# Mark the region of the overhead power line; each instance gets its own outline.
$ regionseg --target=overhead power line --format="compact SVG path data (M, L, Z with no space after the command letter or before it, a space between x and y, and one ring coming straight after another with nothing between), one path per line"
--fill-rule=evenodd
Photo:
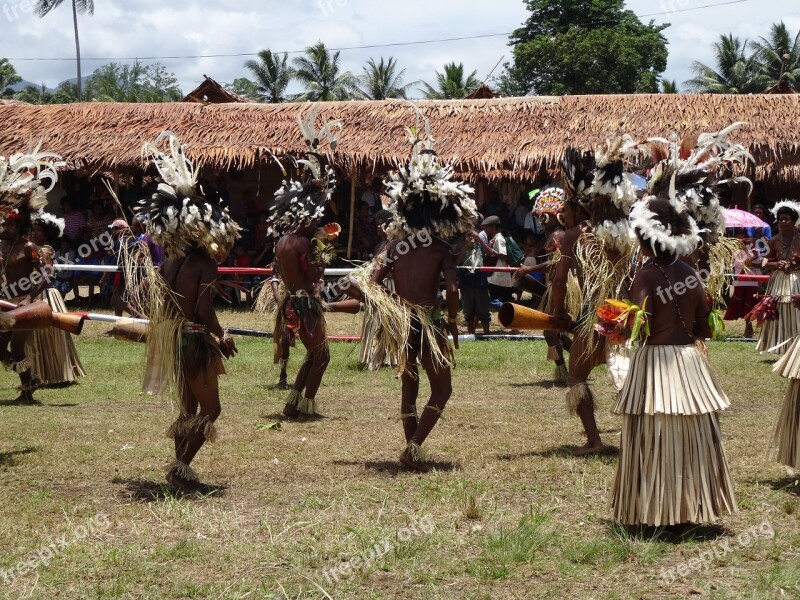
M422 40L332 48L328 49L333 52L410 46L482 39L497 37L507 37L514 32L505 32L426 40ZM181 60L211 58L247 58L259 56L257 52L250 52L246 53L151 56L121 57L81 57L81 62L98 62L140 60ZM644 18L674 14L749 2L754 0L729 0L722 2L653 13L637 15L638 18ZM28 61L32 62L59 61L74 61L75 57L9 57L8 60L17 62ZM306 49L299 50L277 51L272 54L300 54L305 53ZM611 23L616 21L607 20L584 23L583 26Z

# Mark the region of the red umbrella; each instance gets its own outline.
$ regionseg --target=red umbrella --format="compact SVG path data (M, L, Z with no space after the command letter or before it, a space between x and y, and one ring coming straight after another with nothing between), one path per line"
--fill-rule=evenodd
M767 228L769 225L753 214L736 208L730 209L722 208L724 217L726 228Z

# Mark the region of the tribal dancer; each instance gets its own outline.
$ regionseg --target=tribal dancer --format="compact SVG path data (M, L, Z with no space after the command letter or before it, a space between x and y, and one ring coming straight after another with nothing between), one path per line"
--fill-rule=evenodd
M543 227L547 237L545 247L549 260L534 266L520 268L513 276L516 285L527 276L536 273L543 273L547 275L548 284L552 284L552 277L560 256L560 251L565 235L565 219L564 214L565 194L563 189L555 187L549 187L542 190L538 195L534 204L533 210ZM564 357L564 350L570 351L572 340L567 334L554 331L544 331L543 334L548 346L547 358L555 363L554 382L566 385L568 378L568 372ZM550 295L549 290L543 297L541 311L550 314Z
M719 190L724 186L739 182L751 185L747 178L730 176L733 168L740 168L754 159L743 145L730 142L728 136L742 127L743 123L737 122L718 132L686 136L680 140L674 135L671 142L660 137L648 140L652 158L655 164L652 177L648 182L648 195L656 197L668 197L671 188L675 188L675 203L697 223L700 233L701 244L695 252L685 260L702 275L704 286L715 308L726 304L723 295L727 274L732 272L735 258L743 249L741 242L735 239L725 237L725 219L719 197ZM723 326L721 318L716 320L715 329Z
M78 378L86 375L77 353L71 334L54 327L34 331L29 343L28 354L33 359L33 374L41 380L44 386L75 383ZM43 270L52 272L54 252L53 245L63 234L65 221L41 209L32 215L31 241L38 246ZM45 300L53 312L67 312L62 296L56 288L47 286L39 300Z
M564 217L568 228L564 238L561 257L556 267L551 290L551 305L555 318L569 318L569 311L577 316L575 334L570 352L567 401L568 410L580 417L588 442L572 453L578 456L602 452L603 446L595 418L595 398L587 381L593 369L606 362L616 387L620 389L624 373L614 348L594 331L596 320L595 309L607 298L628 298L635 249L628 222L629 209L637 199L635 189L628 174L624 172L624 159L633 152L634 144L628 136L607 141L594 155L569 149L563 167L568 194ZM581 220L588 214L589 220Z
M623 416L619 461L613 487L612 504L615 520L627 525L659 526L710 522L737 510L732 479L728 467L716 413L731 405L695 342L710 336L709 316L711 311L698 273L679 258L691 255L701 243L698 226L677 203L674 190L670 198L653 199L636 205L631 212L631 221L643 254L648 258L633 280L631 296L636 308L649 309L642 326L635 327L641 334L642 346L634 353L629 373L613 412ZM621 335L632 335L626 324L620 323Z
M204 490L190 464L205 441L213 442L216 436L215 422L221 412L218 376L225 373L222 359L235 355L236 348L232 338L220 325L213 307L213 290L218 277L217 264L226 258L239 234L239 227L221 207L197 194L197 173L185 154L179 140L170 132L164 132L154 142L145 144L143 154L152 159L163 181L151 199L142 202L138 212L146 216L147 229L154 241L164 247L166 259L157 272L150 269L147 286L138 286L129 278L134 293L147 293L146 300L134 299L135 305L146 307L150 323L147 339L148 349L155 348L151 355L158 363L158 370L166 380L166 387L179 414L167 434L175 443L175 460L165 476L168 482L180 491L191 493ZM158 145L166 137L170 153L162 153Z
M779 412L772 442L774 448L778 448L777 462L790 468L796 470L800 469L800 441L797 436L800 431L800 334L794 338L789 348L774 366L773 370L790 381L785 393L783 403ZM792 300L795 310L800 311L800 295L793 295Z
M43 270L43 265L38 247L27 238L31 227L31 214L47 205L47 193L55 186L57 179L56 169L64 165L59 156L40 152L39 146L27 154L15 154L8 159L0 158L0 295L21 307L32 303L49 285ZM27 404L36 403L31 392L42 383L32 372L33 363L28 350L33 331L7 331L12 324L0 316L0 345L4 362L20 377L21 393L16 401ZM50 182L45 188L41 182L46 179Z
M284 390L288 390L288 375L287 371L290 354L290 350L295 344L294 339L288 327L283 327L281 331L274 331L275 335L280 334L280 342L274 337L275 342L274 363L279 365L279 380L277 384L277 389ZM272 266L273 271L268 283L276 306L280 304L281 300L285 293L285 288L282 292L281 280L277 264L274 260Z
M316 396L330 357L326 335L325 304L319 294L325 268L336 256L335 248L319 235L317 227L336 184L335 174L317 152L321 140L328 139L332 150L336 149L339 140L333 128L341 128L341 123L337 121L323 123L322 129L316 133L316 121L320 109L314 107L301 120L301 131L308 147L307 160L295 161L307 168L308 175L303 183L292 180L284 181L282 186L275 194L275 201L270 210L268 234L278 239L276 246L276 262L285 291L278 305L274 331L275 355L278 360L284 355L284 344L299 337L307 351L283 410L286 417L311 416L317 414ZM262 289L258 304L263 305L263 297L266 292Z
M394 216L387 229L389 243L384 261L368 282L359 282L365 303L374 309L381 319L380 344L395 349L399 358L398 371L402 379L401 413L406 445L399 461L407 467L424 472L430 468L422 462L421 446L438 421L452 392L451 373L453 354L447 337L450 332L458 348L457 318L459 307L459 297L456 273L458 251L452 244L463 241L473 233L477 210L470 186L452 181L453 169L440 164L433 150L433 140L427 120L415 106L417 117L424 120L426 140L419 139L418 128L406 130L413 148L409 165L391 174L386 186ZM420 417L415 409L419 386L418 361L426 372L431 390L431 396ZM447 317L443 314L438 298L439 280L444 275ZM396 292L392 295L382 284L391 274Z
M800 212L800 205L792 201L783 201L776 204L772 212L776 217L778 225L778 234L769 243L769 253L762 259L761 267L770 273L764 302L777 304L777 319L765 319L759 338L757 350L762 353L783 354L787 349L790 342L800 334L800 313L792 307L792 297L800 293L800 236L796 230L796 226ZM758 305L753 312L760 310Z

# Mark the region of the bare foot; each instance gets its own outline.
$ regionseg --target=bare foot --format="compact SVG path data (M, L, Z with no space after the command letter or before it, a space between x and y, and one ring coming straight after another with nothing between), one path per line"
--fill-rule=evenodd
M430 467L420 462L413 460L409 453L406 449L401 455L399 460L402 464L410 469L420 472L426 473L430 471Z
M600 440L596 442L588 442L583 446L579 448L572 450L573 456L579 457L593 455L602 453L604 449L604 446Z
M283 415L287 417L294 418L300 416L300 412L297 408L292 405L287 403L283 410Z

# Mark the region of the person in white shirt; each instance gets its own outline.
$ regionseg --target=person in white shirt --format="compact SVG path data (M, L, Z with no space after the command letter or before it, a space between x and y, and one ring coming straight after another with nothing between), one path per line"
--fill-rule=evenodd
M501 220L496 216L489 216L481 224L486 235L486 239L479 235L479 240L485 255L496 260L496 267L508 267L506 241L500 230ZM490 297L494 300L499 300L503 302L510 302L512 298L513 287L512 276L510 272L494 272L489 278Z

